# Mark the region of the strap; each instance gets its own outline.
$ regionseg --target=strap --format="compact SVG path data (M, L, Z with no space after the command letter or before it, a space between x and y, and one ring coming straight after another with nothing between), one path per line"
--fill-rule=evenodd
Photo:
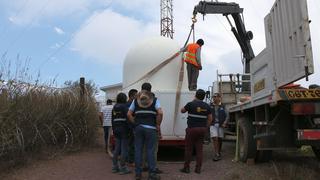
M148 114L152 114L156 115L157 113L155 111L143 110L139 110L134 113L136 114L142 114L143 113Z
M141 127L149 129L155 129L156 131L156 128L157 127L148 125L142 124L140 124Z
M155 67L143 76L137 80L131 83L125 87L122 88L125 89L142 80L149 76L151 76L157 72L163 67L169 63L179 55L182 53L179 51L177 52L169 58L164 61Z
M114 121L126 121L126 119L124 118L118 118L114 119Z
M179 75L179 79L177 87L175 102L174 120L173 131L174 135L175 134L175 130L178 114L179 109L180 105L181 92L183 80L184 78L184 64L183 57L181 54L181 63Z
M188 116L198 118L207 119L207 116L202 115L190 114L189 112Z
M173 134L175 134L177 136L175 132L175 131L177 120L180 104L181 93L182 85L184 77L184 65L183 54L181 54L181 63L179 75L179 79L177 87L175 102L174 120L173 129ZM192 23L190 31L187 39L183 47L187 47L186 46L188 42L192 32L194 32L194 25L196 21L197 20L193 20Z
M192 31L193 33L193 38L194 40L192 41L195 41L194 28L194 21L191 26L191 28L187 39L183 47L187 47L185 46L188 44Z

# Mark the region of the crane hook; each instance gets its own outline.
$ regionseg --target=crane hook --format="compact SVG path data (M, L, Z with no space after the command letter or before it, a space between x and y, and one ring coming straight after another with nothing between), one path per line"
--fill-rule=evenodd
M193 24L197 22L196 15L193 15L192 19L191 17L192 21Z

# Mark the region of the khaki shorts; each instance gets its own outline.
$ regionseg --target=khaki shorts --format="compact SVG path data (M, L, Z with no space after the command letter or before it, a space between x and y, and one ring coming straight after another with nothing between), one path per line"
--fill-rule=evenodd
M221 127L219 127L219 124L214 124L216 125L211 125L210 128L210 136L211 138L216 137L218 137L223 138L224 136L224 129Z

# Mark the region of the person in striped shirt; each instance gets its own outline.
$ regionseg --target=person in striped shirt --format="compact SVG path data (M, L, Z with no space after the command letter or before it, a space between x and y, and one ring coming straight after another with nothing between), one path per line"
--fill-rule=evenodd
M105 143L106 153L108 153L108 147L109 133L111 125L112 109L113 107L111 98L106 101L106 105L102 106L100 110L99 118L104 130L104 137Z

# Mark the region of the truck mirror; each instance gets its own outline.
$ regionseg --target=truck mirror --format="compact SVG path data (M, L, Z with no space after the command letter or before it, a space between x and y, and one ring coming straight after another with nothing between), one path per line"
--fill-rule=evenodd
M210 99L210 91L206 91L206 98Z

